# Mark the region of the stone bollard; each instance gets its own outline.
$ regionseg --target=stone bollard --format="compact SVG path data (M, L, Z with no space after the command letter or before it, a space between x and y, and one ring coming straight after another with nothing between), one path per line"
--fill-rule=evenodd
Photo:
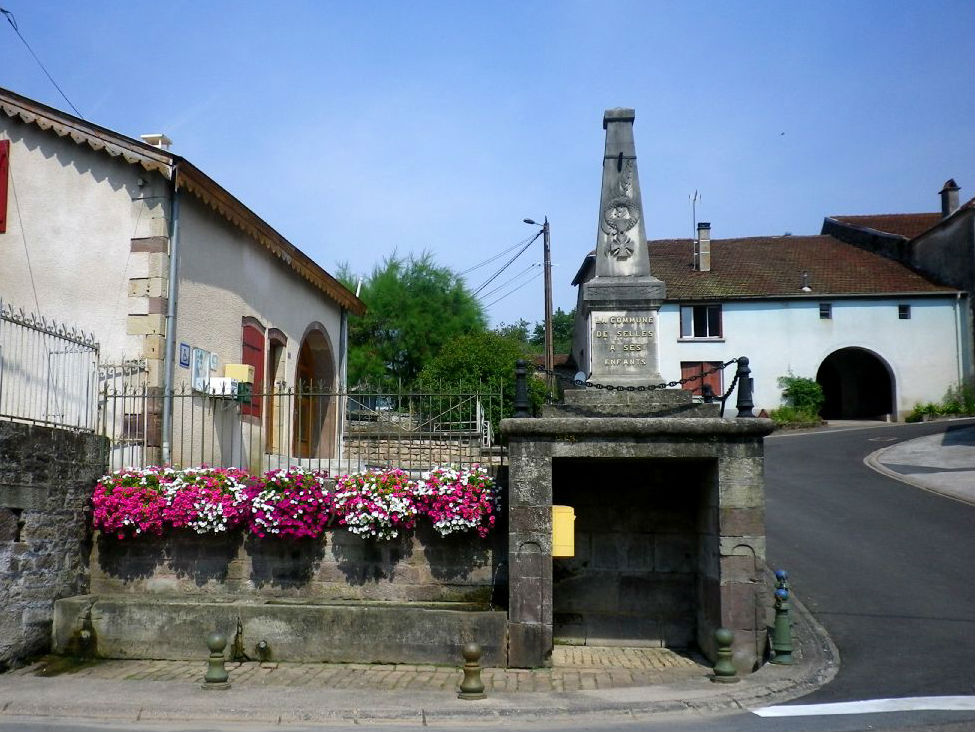
M713 668L712 682L733 683L740 681L737 675L737 670L732 661L732 646L734 638L734 632L725 628L717 628L714 633L717 649L717 660Z
M769 663L781 665L790 665L794 663L792 653L793 649L789 611L789 590L784 587L778 587L775 591L775 617L772 636L772 644L773 655Z
M481 668L479 663L482 653L481 647L476 643L471 642L464 645L462 649L462 654L465 660L463 669L464 677L459 688L458 698L468 700L485 699L484 689L485 687L481 679Z
M203 689L210 690L230 689L231 685L228 680L230 676L225 667L224 650L227 645L227 637L217 630L207 636L206 642L210 651L207 670L204 677Z

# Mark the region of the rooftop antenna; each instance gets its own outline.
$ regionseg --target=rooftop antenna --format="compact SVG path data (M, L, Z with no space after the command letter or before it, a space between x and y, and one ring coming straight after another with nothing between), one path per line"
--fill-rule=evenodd
M695 190L693 194L689 196L692 206L692 240L696 237L697 233L696 204L701 198L697 190Z

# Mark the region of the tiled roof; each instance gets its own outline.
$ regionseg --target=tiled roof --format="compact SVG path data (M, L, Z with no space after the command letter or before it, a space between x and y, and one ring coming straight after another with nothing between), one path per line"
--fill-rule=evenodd
M952 288L936 285L900 263L847 244L827 235L740 238L711 241L711 271L701 272L693 269L693 241L689 239L649 241L651 273L666 284L666 300L673 301L762 297L813 297L827 295L869 295L954 292ZM803 271L808 273L809 294L801 291Z
M870 229L911 239L926 231L943 219L940 213L911 213L907 214L846 215L829 217L835 220L856 227Z

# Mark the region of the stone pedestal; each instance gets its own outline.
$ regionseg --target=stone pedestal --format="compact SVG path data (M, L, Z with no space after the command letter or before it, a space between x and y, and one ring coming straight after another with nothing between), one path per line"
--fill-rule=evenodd
M763 437L772 431L772 422L764 419L727 420L710 417L590 417L564 416L503 420L500 427L508 439L510 460L509 503L509 665L515 667L549 666L553 644L553 560L551 556L551 504L560 489L553 476L570 483L582 474L597 476L590 488L609 509L622 491L613 490L614 465L625 464L628 502L641 494L631 488L641 477L666 464L665 484L647 482L647 505L640 509L658 525L660 547L654 559L644 559L622 552L619 573L609 573L603 599L609 612L618 611L623 619L640 614L632 604L665 591L666 574L681 570L679 596L689 597L687 614L677 617L661 604L646 603L648 637L615 638L621 644L668 644L670 638L690 640L714 660L714 631L721 626L735 631L734 662L741 672L751 672L764 651L768 599L764 581L765 553L763 472ZM653 515L657 497L667 491L693 493L679 519L668 529L666 516ZM625 634L640 624L624 623L619 633ZM689 547L678 559L673 558L677 546ZM628 506L616 507L625 516Z

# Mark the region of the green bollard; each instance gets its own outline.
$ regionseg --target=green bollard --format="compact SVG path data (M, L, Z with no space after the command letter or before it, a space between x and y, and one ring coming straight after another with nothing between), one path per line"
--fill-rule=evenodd
M772 638L772 649L774 654L770 660L771 663L781 665L790 665L794 663L792 654L793 648L789 612L789 590L780 586L775 592L775 617Z
M210 651L207 670L204 677L203 689L210 690L230 689L231 685L228 680L229 676L224 664L224 650L227 644L227 637L217 630L207 636L206 642Z
M479 661L482 654L482 648L476 643L471 642L464 645L462 649L462 654L465 660L463 669L464 677L459 688L458 698L468 700L485 699L484 685L480 677L481 669Z
M737 676L737 670L732 661L732 646L734 638L734 632L725 628L717 628L714 635L717 646L717 660L713 668L712 681L722 683L734 683L741 680Z

